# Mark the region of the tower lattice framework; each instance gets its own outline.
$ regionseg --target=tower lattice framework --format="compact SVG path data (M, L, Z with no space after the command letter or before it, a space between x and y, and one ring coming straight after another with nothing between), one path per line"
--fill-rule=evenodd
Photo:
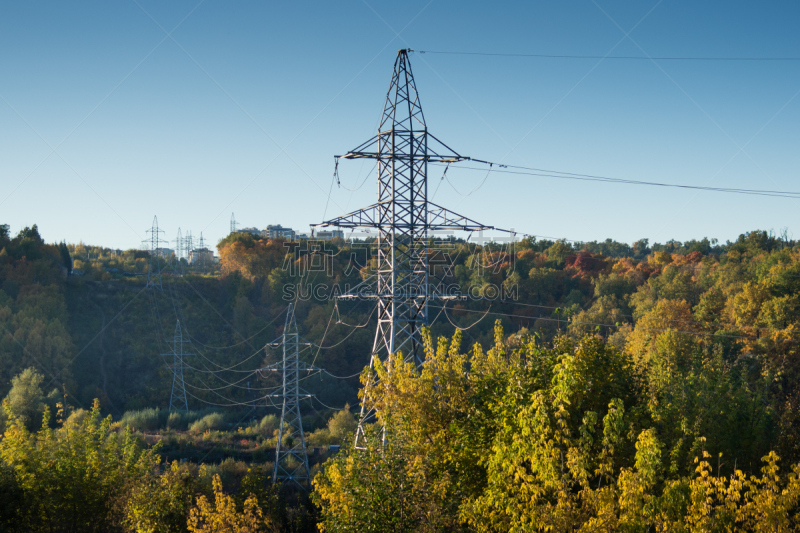
M322 223L316 227L367 228L377 230L376 268L370 282L374 291L343 295L342 298L373 298L377 300L378 321L369 368L374 368L375 359L401 352L406 360L421 363L423 356L421 329L429 324L428 301L433 298L448 298L437 293L438 284L429 270L430 240L435 234L454 230L475 231L495 229L453 212L428 200L428 163L454 163L471 159L455 152L428 131L408 55L411 50L401 49L397 55L377 135L344 155L337 159L376 159L378 169L378 203ZM363 444L364 424L374 413L366 410L362 402L360 421L355 443L358 448ZM374 382L366 384L366 393L375 386Z
M184 256L184 240L182 237L180 226L178 230L175 242L176 246L174 260L175 258L175 273L179 275L183 275L183 264L182 260Z
M194 250L194 244L192 234L190 229L184 239L184 249L187 261L187 266L189 263L190 255Z
M205 273L206 269L206 249L204 239L201 231L199 240L200 260L200 264L201 272Z
M146 233L150 234L149 238L143 241L149 249L150 255L147 279L147 286L162 290L160 257L161 255L161 245L165 243L161 236L164 231L158 228L157 216L154 216L153 225Z
M184 375L184 366L183 359L185 355L193 355L184 351L184 344L189 342L183 340L181 325L179 319L176 324L171 353L163 354L166 356L173 355L173 363L171 367L173 373L173 380L169 408L170 414L174 411L183 412L188 412L188 404L185 386Z
M300 388L300 372L314 369L309 365L299 360L300 346L310 344L301 342L296 322L293 304L289 304L283 333L277 342L269 343L269 347L281 347L283 352L282 361L261 369L262 372L269 371L281 373L282 380L281 393L267 395L273 398L281 398L282 404L273 475L273 481L294 482L303 489L307 488L311 480L305 439L300 409L300 401L312 397Z

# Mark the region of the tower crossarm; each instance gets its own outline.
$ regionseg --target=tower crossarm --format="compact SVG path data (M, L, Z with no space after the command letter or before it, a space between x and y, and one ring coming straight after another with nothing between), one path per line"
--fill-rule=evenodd
M473 231L494 230L499 231L512 232L483 224L438 205L432 202L428 201L428 228L432 231L454 230Z
M379 228L386 224L380 220L380 204L378 203L372 205L315 225L311 228L333 227L348 228Z
M432 202L428 201L428 212L427 231L461 230L469 232L491 230L514 234L514 231L483 224ZM339 217L334 218L313 226L314 227L368 228L382 228L388 224L381 218L385 215L387 205L391 202L380 202L364 208L360 209ZM401 227L400 223L394 226Z
M256 370L262 377L266 377L271 372L283 372L284 366L283 361L279 361L263 367ZM297 369L299 371L308 372L319 371L323 371L323 369L298 360Z
M371 159L386 160L390 159L422 162L443 163L454 163L464 161L471 161L470 157L461 155L426 130L411 131L394 128L379 133L359 146L343 155L334 156L338 159L361 159L366 158ZM412 138L415 145L425 144L426 152L401 153L406 144L412 144ZM397 150L392 153L387 153L386 145L393 145Z

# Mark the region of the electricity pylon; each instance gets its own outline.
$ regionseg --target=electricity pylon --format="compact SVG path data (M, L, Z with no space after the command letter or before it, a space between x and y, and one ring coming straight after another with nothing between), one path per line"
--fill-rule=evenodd
M293 304L289 304L283 333L279 341L266 344L270 347L282 347L283 353L282 361L264 368L260 371L280 372L282 376L281 393L266 395L270 397L283 399L273 474L273 483L278 481L293 482L305 490L310 482L310 472L299 402L312 396L299 387L299 375L301 370L306 371L314 370L315 368L299 360L300 345L308 346L310 343L301 342L296 323Z
M234 213L232 212L230 224L230 234L236 233L237 231L237 224L234 215Z
M372 370L376 358L386 359L390 354L402 353L406 361L423 362L421 329L429 324L428 301L433 298L447 298L438 294L429 271L429 239L437 232L454 230L477 231L496 229L455 213L428 200L428 163L454 163L471 159L457 153L428 132L408 56L410 50L400 49L396 57L391 81L377 135L344 155L336 157L340 159L375 159L379 170L378 203L324 222L315 227L368 228L378 229L377 267L371 281L375 292L346 294L342 298L371 298L377 300L378 320L370 364ZM356 447L361 447L365 424L374 413L366 410L362 401L361 415L355 441ZM366 383L367 395L374 383Z
M172 353L162 354L165 356L173 355L173 363L171 366L173 373L173 380L169 406L169 412L177 411L180 412L188 412L188 404L185 387L183 356L192 354L184 352L184 344L188 342L183 340L180 322L178 319L176 325L172 347Z
M149 265L147 279L147 286L162 290L161 273L159 258L161 254L161 244L167 242L160 238L160 234L165 232L163 230L159 230L158 225L157 216L154 216L153 224L152 228L146 231L151 236L143 242L149 247L150 255Z
M182 261L184 253L184 241L182 237L180 226L178 229L177 236L175 241L176 245L175 254L175 258L176 264L175 273L179 275L183 275L183 265Z
M201 268L201 272L205 274L205 262L206 256L205 249L205 245L202 232L200 234L199 244Z
M189 260L189 255L194 249L193 236L192 238L191 230L189 230L184 238L184 248L188 266Z

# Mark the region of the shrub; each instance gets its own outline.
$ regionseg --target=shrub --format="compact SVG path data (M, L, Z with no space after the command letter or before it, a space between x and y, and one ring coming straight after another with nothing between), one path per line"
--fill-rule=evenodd
M279 419L275 414L271 414L263 417L258 426L258 430L263 434L269 437L273 435L274 431L278 428L279 424Z
M158 408L147 408L145 409L125 412L120 421L125 426L131 427L136 430L151 431L159 429L166 426L169 414L167 410L163 410Z
M190 424L189 429L191 432L201 433L207 430L213 430L221 428L225 423L225 417L222 413L214 412L204 416L198 420Z

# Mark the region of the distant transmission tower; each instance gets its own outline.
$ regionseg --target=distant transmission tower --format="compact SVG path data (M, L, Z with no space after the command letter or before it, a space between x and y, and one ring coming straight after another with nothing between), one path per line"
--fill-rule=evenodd
M176 274L183 275L183 263L182 261L184 253L184 241L181 234L181 230L179 226L175 242L176 243L175 256L176 265L175 270Z
M147 280L147 286L155 288L162 289L160 260L161 250L161 244L167 242L160 239L160 234L164 232L158 228L157 216L154 216L153 225L151 229L146 231L151 235L147 240L143 241L149 249L150 253L150 257Z
M232 234L237 232L237 224L233 212L231 216L230 227L230 233Z
M190 255L194 250L194 246L191 231L187 231L187 235L184 239L184 248L186 256L187 262L187 266L189 263Z
M398 52L377 136L337 159L375 159L379 170L379 201L371 206L322 223L316 227L373 228L378 232L376 273L371 281L374 289L372 293L346 294L343 298L365 297L377 300L378 322L370 363L372 369L376 358L384 359L390 354L402 352L406 360L421 363L423 356L421 329L429 324L428 301L433 298L448 298L437 294L436 284L430 279L428 242L436 232L455 230L476 231L495 229L450 211L428 200L428 162L434 162L450 164L471 159L457 153L428 132L408 57L409 49ZM356 447L363 447L364 425L375 413L366 411L362 402L361 415L355 441ZM366 394L375 385L366 383Z
M267 396L282 399L282 407L273 476L273 483L279 480L293 482L305 490L310 482L310 474L305 440L300 410L300 400L309 398L312 396L299 388L299 374L301 370L305 371L314 370L315 368L299 360L299 346L310 344L300 342L294 311L294 307L291 303L288 308L283 335L278 342L268 343L269 347L283 347L283 360L260 370L265 371L280 372L282 376L281 393ZM291 443L284 447L284 439Z
M173 380L169 408L170 414L174 411L181 412L188 412L188 404L186 394L184 378L184 370L183 357L186 355L193 355L184 351L184 344L188 342L183 340L180 322L178 319L176 325L172 347L172 353L162 354L165 356L173 355L173 363L171 366L173 373Z
M202 232L201 231L199 242L200 257L201 267L201 272L205 273L205 258L206 260L205 246Z

